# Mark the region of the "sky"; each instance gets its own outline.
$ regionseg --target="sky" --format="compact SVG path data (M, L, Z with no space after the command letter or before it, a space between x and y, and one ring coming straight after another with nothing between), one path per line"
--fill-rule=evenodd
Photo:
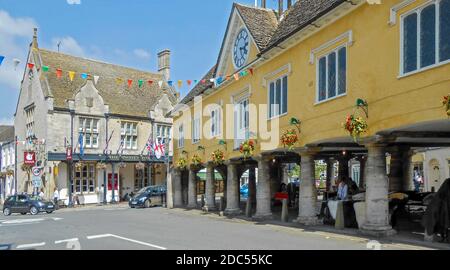
M157 72L157 53L166 48L172 50L171 63L171 80L199 80L216 63L233 2L254 5L255 0L79 0L0 0L0 54L6 58L0 67L0 124L12 124L30 42L32 38L34 27L38 27L38 39L39 47L57 51L57 45L60 41L60 52L126 66L148 71ZM180 94L184 96L189 90L185 82ZM268 6L275 8L276 0L268 0ZM14 58L21 61L18 67L14 68Z

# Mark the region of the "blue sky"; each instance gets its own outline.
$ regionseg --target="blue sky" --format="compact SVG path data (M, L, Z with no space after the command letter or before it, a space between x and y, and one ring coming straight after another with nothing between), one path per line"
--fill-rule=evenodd
M0 0L0 54L6 57L0 69L0 124L11 123L15 108L29 44L32 37L32 28L36 25L39 29L38 37L40 47L57 50L56 43L61 42L61 52L151 71L157 71L156 53L165 48L172 49L172 80L200 79L216 61L232 5L233 0L56 0ZM13 58L21 60L20 66L14 71ZM253 5L255 0L235 0L238 2ZM269 5L275 5L276 0L268 0ZM185 95L188 90L185 85L181 94Z

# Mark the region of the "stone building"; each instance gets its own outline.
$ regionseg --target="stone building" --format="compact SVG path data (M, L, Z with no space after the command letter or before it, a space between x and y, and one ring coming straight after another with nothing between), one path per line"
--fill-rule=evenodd
M172 152L170 143L172 120L164 116L178 100L178 92L167 84L170 74L170 50L165 50L159 54L159 71L153 73L88 59L76 57L39 48L36 30L29 51L28 62L20 89L20 94L15 115L15 128L19 143L18 152L18 191L32 193L30 172L22 167L24 161L23 152L31 149L37 153L38 166L42 167L42 185L47 196L51 197L56 186L60 192L60 196L67 204L72 194L77 194L81 204L97 203L102 192L107 189L107 201L111 201L113 192L115 201L148 185L165 184L166 174L165 157L159 159L149 154L146 146L149 139L169 142L170 156ZM81 155L80 134L85 152ZM65 155L72 150L72 160ZM67 72L75 72L72 80Z
M13 126L0 126L0 202L4 201L5 198L14 192L14 187L15 151L14 128Z
M449 95L448 76L450 69L450 0L393 0L373 1L317 0L279 1L278 11L266 9L266 0L261 0L262 6L248 6L234 3L216 64L198 85L183 99L173 112L175 137L174 162L184 165L174 169L174 206L198 207L195 190L196 174L206 167L206 209L214 209L216 204L214 189L214 171L221 173L226 182L226 214L242 213L239 202L239 177L249 169L250 195L256 203L253 218L273 218L272 203L286 171L286 164L300 164L301 174L298 216L295 221L309 226L318 222L318 192L314 174L317 160L325 161L327 169L327 183L331 181L332 169L338 165L337 177L352 176L359 178L360 188L365 191L360 229L365 233L375 235L387 235L393 233L389 213L389 193L409 191L412 187L413 154L422 149L432 147L448 147L450 143L450 123L446 110L442 105L443 97ZM226 161L218 165L211 157L215 151L221 151ZM297 138L288 148L280 139L296 134ZM255 168L258 168L258 184L255 183ZM254 151L242 152L241 145ZM188 191L187 202L180 194ZM352 166L358 173L353 175ZM430 34L429 38L418 38Z

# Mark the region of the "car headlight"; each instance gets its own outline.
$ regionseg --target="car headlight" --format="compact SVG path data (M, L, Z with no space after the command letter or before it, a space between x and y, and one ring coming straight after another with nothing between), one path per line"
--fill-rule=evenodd
M138 200L142 202L146 200L146 198L144 197L143 197Z

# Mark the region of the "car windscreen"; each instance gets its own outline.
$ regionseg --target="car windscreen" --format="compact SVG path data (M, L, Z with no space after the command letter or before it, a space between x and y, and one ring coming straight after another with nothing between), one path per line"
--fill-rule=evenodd
M147 192L147 188L143 188L137 192L136 195L140 195Z

